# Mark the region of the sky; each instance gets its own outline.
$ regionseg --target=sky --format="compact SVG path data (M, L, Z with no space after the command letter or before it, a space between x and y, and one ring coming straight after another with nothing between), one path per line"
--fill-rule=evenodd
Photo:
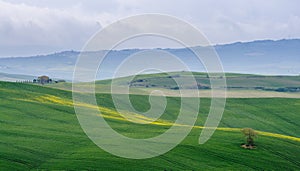
M26 56L51 53L69 50L81 50L87 41L99 30L120 19L138 14L153 13L165 14L173 16L188 22L200 30L212 44L223 44L241 41L243 42L248 41L268 39L276 40L285 38L287 39L300 38L300 1L296 0L268 0L264 1L258 0L228 0L224 1L220 0L166 0L162 1L156 0L62 0L0 0L0 57L21 56ZM149 43L139 43L139 48L149 48L157 46Z

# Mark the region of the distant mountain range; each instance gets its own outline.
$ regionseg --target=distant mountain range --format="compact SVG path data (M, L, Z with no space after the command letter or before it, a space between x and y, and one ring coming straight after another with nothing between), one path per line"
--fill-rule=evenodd
M300 39L284 39L275 41L271 40L263 40L241 43L243 42L214 46L223 64L225 72L248 73L255 74L278 75L300 75ZM70 80L72 79L73 72L78 56L81 52L71 51L62 52L46 55L42 55L27 57L14 57L0 58L0 73L15 74L29 75L36 76L43 75L47 75L51 77L60 78ZM103 71L99 74L98 73L97 79L111 78L113 74L113 70L127 57L137 52L141 52L145 49L127 49L125 50L115 50L110 52L105 59L103 65L99 68ZM188 48L183 48L179 49L162 49L178 57L194 71L205 71L203 65L198 61L196 59L193 53ZM98 53L103 53L103 51L98 52L82 52L86 54L91 53L94 55ZM151 58L150 55L142 57Z
M18 74L14 74L0 73L0 80L3 81L10 81L12 82L19 81L32 80L36 78L35 76L26 75Z

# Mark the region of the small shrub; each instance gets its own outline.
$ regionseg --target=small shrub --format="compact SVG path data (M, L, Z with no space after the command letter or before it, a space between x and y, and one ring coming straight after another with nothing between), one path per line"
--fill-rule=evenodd
M240 131L244 134L244 135L246 139L246 144L244 145L249 146L255 146L254 141L255 137L257 136L257 132L251 128L245 128Z

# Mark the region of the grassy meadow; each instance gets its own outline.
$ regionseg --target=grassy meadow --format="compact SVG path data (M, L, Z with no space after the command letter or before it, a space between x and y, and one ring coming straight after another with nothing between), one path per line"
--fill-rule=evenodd
M299 122L300 116L300 98L228 98L224 114L218 129L209 141L203 145L198 145L198 139L209 110L210 98L201 98L199 116L196 124L189 135L175 148L163 155L154 158L142 160L127 159L114 156L97 147L84 133L79 124L72 103L72 95L70 91L28 84L0 82L0 124L0 166L1 170L136 170L300 170L300 126ZM136 138L145 138L158 135L167 130L176 119L180 105L180 97L167 97L167 107L165 112L157 122L147 125L132 123L123 118L115 109L110 94L100 92L96 97L103 116L113 129L126 136ZM242 149L239 145L245 141L240 129L245 127L250 127L260 132L256 140L257 150ZM146 111L150 106L146 95L129 95L137 111ZM163 125L158 123L167 123Z
M148 95L154 90L159 90L163 91L165 95L170 96L179 97L183 96L188 97L211 97L210 79L206 73L194 72L173 72L169 73L162 73L138 75L131 77L116 78L113 83L116 87L114 93L125 94L126 87L130 86L129 94L137 94ZM269 76L245 74L226 73L227 93L227 97L232 98L251 98L262 97L276 98L280 97L287 98L300 98L300 76ZM111 89L112 79L95 81L95 91L98 93L111 93ZM49 87L72 91L72 84L67 82L65 83L52 84L46 85ZM176 79L183 83L179 89L185 89L186 94L182 95L178 90L179 87L173 79ZM190 77L194 77L198 85L192 85ZM89 86L91 83L77 83L82 87ZM199 96L195 94L195 90L199 91Z

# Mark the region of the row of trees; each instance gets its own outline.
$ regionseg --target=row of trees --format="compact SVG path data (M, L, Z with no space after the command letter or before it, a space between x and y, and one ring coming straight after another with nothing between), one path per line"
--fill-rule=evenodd
M49 84L54 83L67 82L64 80L59 80L45 79L34 79L32 80L16 80L16 83L28 83L43 84Z
M16 80L16 83L33 83L33 80Z

